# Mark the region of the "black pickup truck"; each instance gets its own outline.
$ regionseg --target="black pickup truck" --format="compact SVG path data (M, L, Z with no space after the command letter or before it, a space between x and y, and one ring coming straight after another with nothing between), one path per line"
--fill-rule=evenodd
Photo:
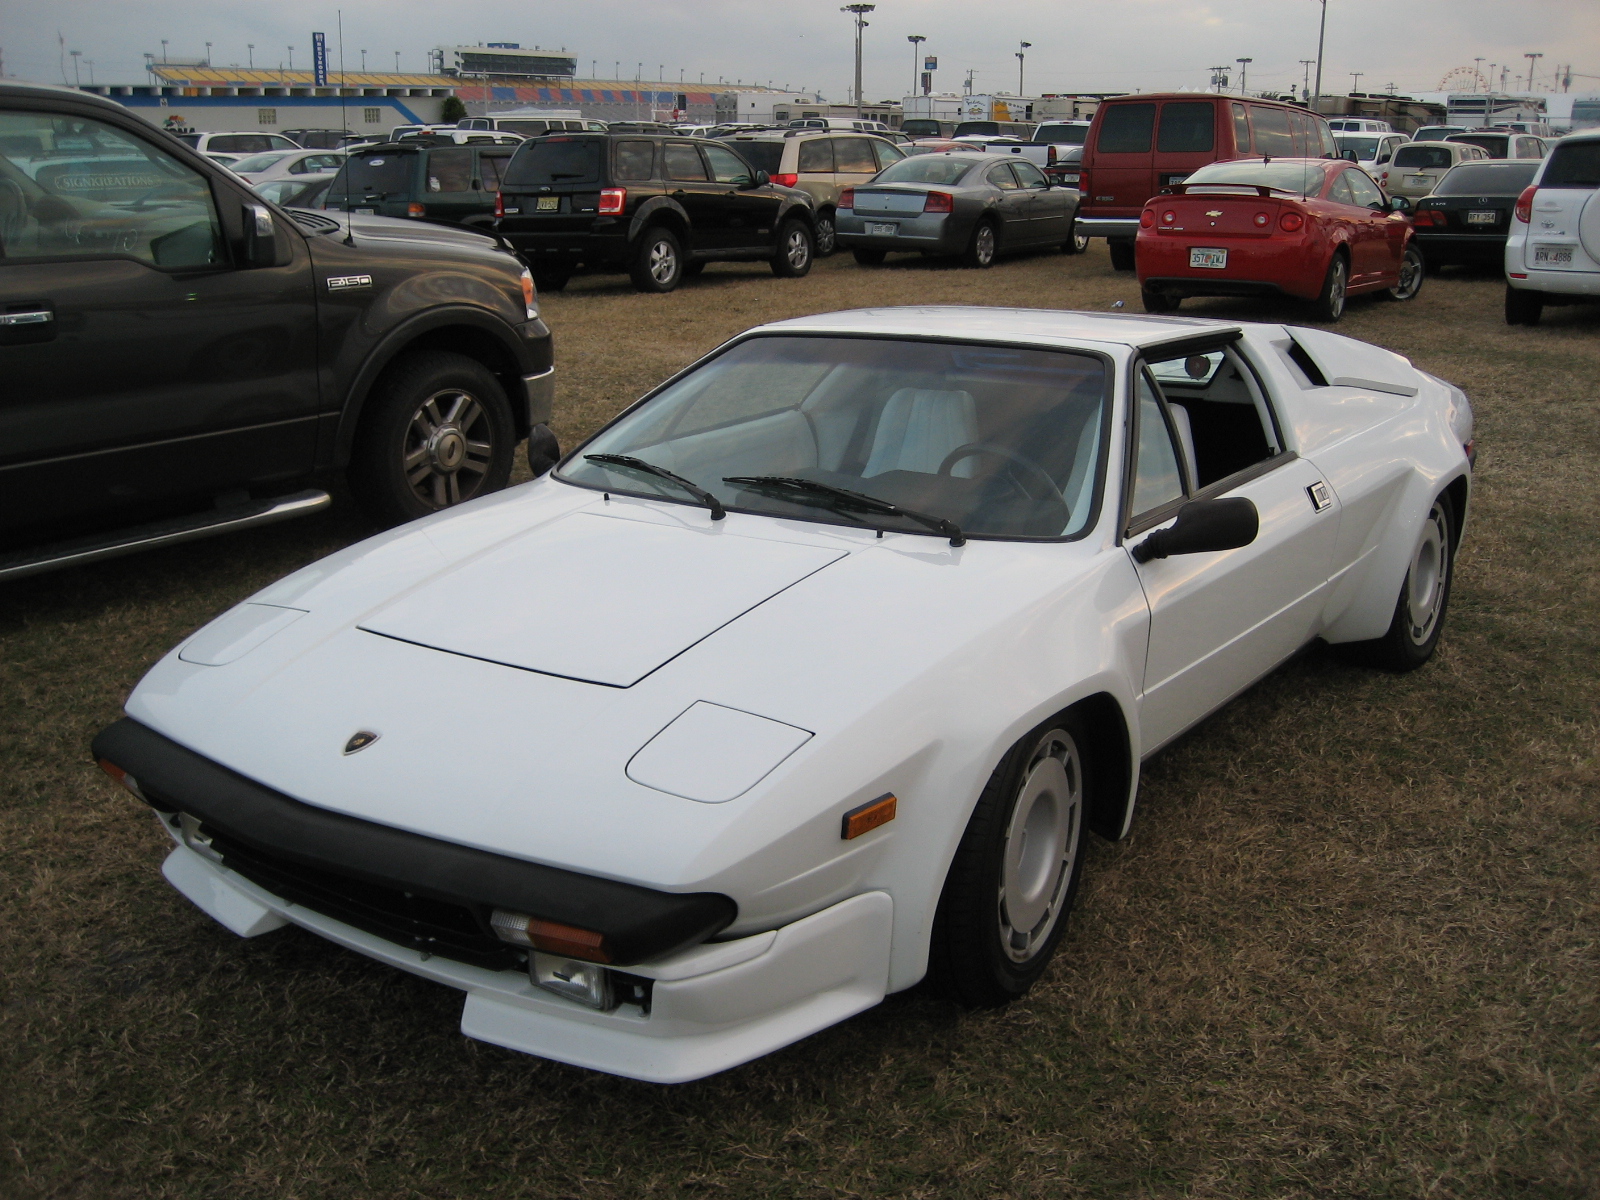
M417 222L277 209L218 166L114 103L75 90L0 82L0 579L312 512L330 503L318 479L342 469L360 505L383 524L411 519L504 486L521 439L537 472L557 456L548 424L554 382L550 331L539 318L532 276L495 237Z

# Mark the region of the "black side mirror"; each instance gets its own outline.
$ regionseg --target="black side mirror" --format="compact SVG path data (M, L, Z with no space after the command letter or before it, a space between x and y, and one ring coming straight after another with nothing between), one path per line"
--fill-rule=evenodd
M271 211L266 206L257 204L246 204L242 213L245 232L244 264L252 268L269 267L275 264L278 252L278 241Z
M758 188L768 186L771 181L769 173L763 170L758 170L755 174L754 178L749 186Z
M1393 212L1408 214L1412 212L1414 207L1410 199L1404 196L1394 196L1389 198L1389 209Z
M1250 499L1236 497L1192 501L1179 510L1176 522L1171 527L1155 531L1131 551L1135 561L1141 563L1180 554L1223 551L1248 545L1254 541L1259 531L1258 510Z

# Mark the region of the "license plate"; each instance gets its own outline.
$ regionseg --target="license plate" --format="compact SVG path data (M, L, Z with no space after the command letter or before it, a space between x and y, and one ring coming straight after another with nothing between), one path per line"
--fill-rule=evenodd
M1063 182L1074 186L1078 185L1080 181L1080 174L1065 174L1061 176Z
M1173 174L1165 176L1164 181L1164 186L1174 186L1183 184L1188 178L1187 174Z
M370 207L358 207L353 210L354 213L358 215L376 215L375 209Z
M885 223L869 223L866 227L868 236L891 237L896 236L898 231L897 225Z
M1472 225L1492 225L1498 222L1500 214L1496 211L1469 211L1467 215L1467 224Z
M1228 251L1224 249L1208 248L1191 248L1189 262L1190 268L1226 268Z
M1534 249L1534 265L1569 266L1573 263L1573 251L1571 247L1559 246L1536 245Z
M536 211L541 212L558 211L560 202L559 197L538 197L536 205Z
M1431 187L1432 183L1431 177L1424 175L1409 175L1404 177L1404 186L1414 188Z

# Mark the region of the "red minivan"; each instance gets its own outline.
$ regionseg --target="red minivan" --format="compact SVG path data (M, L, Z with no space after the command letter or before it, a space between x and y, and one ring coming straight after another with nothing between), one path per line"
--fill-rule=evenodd
M1076 224L1078 237L1107 237L1114 268L1133 271L1135 241L1144 204L1165 187L1181 182L1192 172L1210 163L1248 157L1295 158L1338 157L1338 150L1325 119L1289 103L1254 98L1173 93L1123 96L1101 102L1086 140L1079 187L1082 196Z

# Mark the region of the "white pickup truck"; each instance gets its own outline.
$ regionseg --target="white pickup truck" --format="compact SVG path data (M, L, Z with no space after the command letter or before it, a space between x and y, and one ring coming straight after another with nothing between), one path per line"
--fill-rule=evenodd
M1054 182L1077 186L1084 141L1091 123L1087 121L1061 121L1039 124L1030 140L1001 135L967 134L953 139L988 153L1016 154L1034 163Z

